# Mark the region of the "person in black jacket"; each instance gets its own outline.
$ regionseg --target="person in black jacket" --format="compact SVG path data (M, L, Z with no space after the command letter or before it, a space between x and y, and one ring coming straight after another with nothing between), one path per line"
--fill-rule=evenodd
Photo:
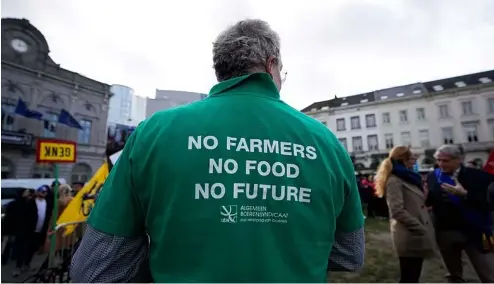
M461 257L462 251L466 252L481 281L485 283L494 283L494 245L491 241L492 231L492 219L490 205L488 199L488 187L494 180L494 176L482 170L467 167L462 165L462 152L454 145L444 145L437 149L435 156L439 167L427 175L427 183L429 191L427 203L431 206L435 217L436 238L445 264L449 272L448 281L453 283L464 282L462 273L463 269Z
M12 251L13 257L16 261L16 268L14 271L13 276L18 276L22 268L28 267L31 259L30 254L30 249L33 238L37 217L37 211L35 203L33 202L31 190L26 189L18 193L18 197L8 205L4 221L5 225L4 228L7 235L14 237L14 241Z
M37 219L34 237L31 249L32 255L44 247L47 235L51 221L54 204L54 196L53 183L51 188L47 185L40 186L36 191L36 194L34 200L36 206L37 214L36 213Z

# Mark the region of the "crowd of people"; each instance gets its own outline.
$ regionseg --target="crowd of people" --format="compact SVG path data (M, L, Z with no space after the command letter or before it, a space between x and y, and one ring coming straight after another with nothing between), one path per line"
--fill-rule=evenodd
M463 282L461 252L466 252L482 282L494 282L491 206L487 197L487 189L494 181L493 176L484 171L463 166L463 156L455 146L447 145L439 148L436 154L437 168L423 178L412 169L416 159L408 146L395 147L379 167L375 177L360 177L357 189L354 168L346 150L326 126L282 102L279 93L286 79L281 56L279 35L263 20L243 20L222 31L213 43L213 65L218 83L212 87L208 99L157 113L137 127L129 138L118 161L105 182L105 187L88 219L84 237L72 260L71 276L74 282L133 282L141 276L151 282L326 282L328 271L357 271L364 265L365 245L363 203L369 218L389 216L391 236L399 259L401 274L400 282L418 282L424 258L440 254L449 273L448 282ZM261 160L264 168L254 174L242 167ZM287 175L283 164L296 168L296 175ZM271 140L283 141L278 148L264 142ZM236 145L238 137L251 142ZM274 190L268 193L268 185L281 191L281 196ZM209 165L209 171L200 172Z
M494 249L493 220L494 198L493 200L494 175L463 163L463 154L459 148L453 145L445 145L437 149L435 156L437 164L434 170L423 176L413 170L414 156L409 147L403 146L396 147L389 153L389 157L382 162L378 169L376 176L375 190L377 197L385 198L389 208L390 228L394 246L399 259L402 283L417 283L420 278L424 258L440 256L448 272L447 279L449 283L464 283L462 253L466 253L480 280L484 283L494 283Z
M38 252L47 252L50 244L51 229L54 221L52 217L54 206L58 206L58 215L60 215L83 184L79 183L74 183L72 188L69 184L62 184L58 186L58 203L55 205L54 198L55 181L50 185L43 185L35 189L25 189L18 192L18 196L6 206L5 215L2 221L2 236L5 240L6 247L2 251L2 265L6 265L8 261L13 260L16 262L16 268L13 273L14 278L19 276L21 272L31 270L30 266L33 256ZM61 232L57 232L56 243L56 250L62 250L62 237Z
M357 175L357 180L360 197L362 202L362 206L364 213L365 218L376 218L381 219L388 218L388 208L385 199L377 196L375 189L375 175Z
M346 150L326 126L282 102L279 93L286 78L280 52L280 37L263 20L245 20L225 29L213 43L213 64L218 82L211 90L208 99L157 113L137 127L127 141L118 161L111 171L88 219L84 236L72 259L70 274L74 282L89 283L145 282L233 282L283 283L292 282L326 282L328 271L357 271L364 265L365 247L363 204L368 218L389 218L392 240L399 259L402 283L419 282L424 258L440 255L449 273L448 282L463 282L461 252L466 252L482 282L494 282L494 239L492 235L492 211L494 207L488 188L494 187L494 176L484 171L464 166L462 152L453 145L440 146L435 155L438 167L423 177L412 169L417 158L408 146L396 146L380 165L375 177L360 177L357 185L354 168ZM33 190L25 190L9 207L4 221L8 235L13 237L12 251L18 269L27 268L34 253L47 244L53 206L59 206L59 214L71 199L69 185L60 185L58 204L53 201L53 184ZM247 167L260 160L257 174ZM237 144L237 137L246 137L251 143Z
M481 281L486 282L494 282L494 238L492 234L494 216L492 215L494 196L494 176L484 171L473 161L462 163L463 154L460 148L450 145L446 145L438 149L436 156L437 163L430 172L417 173L414 169L416 157L409 147L399 146L394 148L380 165L376 175L357 175L357 181L365 218L389 218L394 246L400 260L401 282L414 283L419 281L424 258L440 256L448 273L447 278L448 282L463 282L461 252L466 252Z

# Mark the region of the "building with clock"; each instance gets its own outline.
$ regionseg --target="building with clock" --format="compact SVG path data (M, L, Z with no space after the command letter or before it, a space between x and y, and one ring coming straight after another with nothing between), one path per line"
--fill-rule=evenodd
M71 182L86 182L102 164L105 159L108 106L111 93L109 85L63 68L52 60L48 43L42 33L26 19L3 18L1 22L2 29L1 68L1 113L2 117L1 134L1 158L2 178L40 178L53 177L53 165L36 163L35 153L36 141L40 138L47 138L77 141L77 161L73 164L61 164L60 169L60 176ZM58 117L62 110L69 112L82 126L81 130L58 123ZM41 120L26 117L18 114L15 110L21 99L28 109L43 115Z

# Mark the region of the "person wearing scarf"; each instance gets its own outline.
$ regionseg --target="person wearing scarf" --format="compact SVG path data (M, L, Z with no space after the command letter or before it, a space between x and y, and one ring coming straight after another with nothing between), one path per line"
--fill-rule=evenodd
M438 244L445 264L449 272L448 281L452 283L464 282L463 278L462 251L466 252L480 280L484 283L494 283L494 242L492 217L488 197L488 187L494 180L494 176L482 170L467 167L462 165L462 154L458 147L451 145L444 145L437 149L435 156L438 167L428 175L427 180L429 191L427 204L432 207L435 218L435 226Z
M422 180L419 174L407 168L407 164L413 156L408 146L397 146L391 150L388 157L379 166L376 177L376 194L381 197L385 196L389 208L391 236L395 250L399 258L401 278L400 276L400 283L419 283L424 258L435 256L436 249L434 233L431 219L425 204L426 198L426 194L422 186Z

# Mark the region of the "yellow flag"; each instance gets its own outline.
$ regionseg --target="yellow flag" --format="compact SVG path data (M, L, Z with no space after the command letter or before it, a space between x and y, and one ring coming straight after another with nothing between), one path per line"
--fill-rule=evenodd
M86 220L94 205L94 197L101 189L109 173L109 169L107 161L105 162L92 177L77 194L68 205L60 216L57 221L57 225L72 222L81 222ZM66 225L64 235L66 236L72 233L77 225Z

